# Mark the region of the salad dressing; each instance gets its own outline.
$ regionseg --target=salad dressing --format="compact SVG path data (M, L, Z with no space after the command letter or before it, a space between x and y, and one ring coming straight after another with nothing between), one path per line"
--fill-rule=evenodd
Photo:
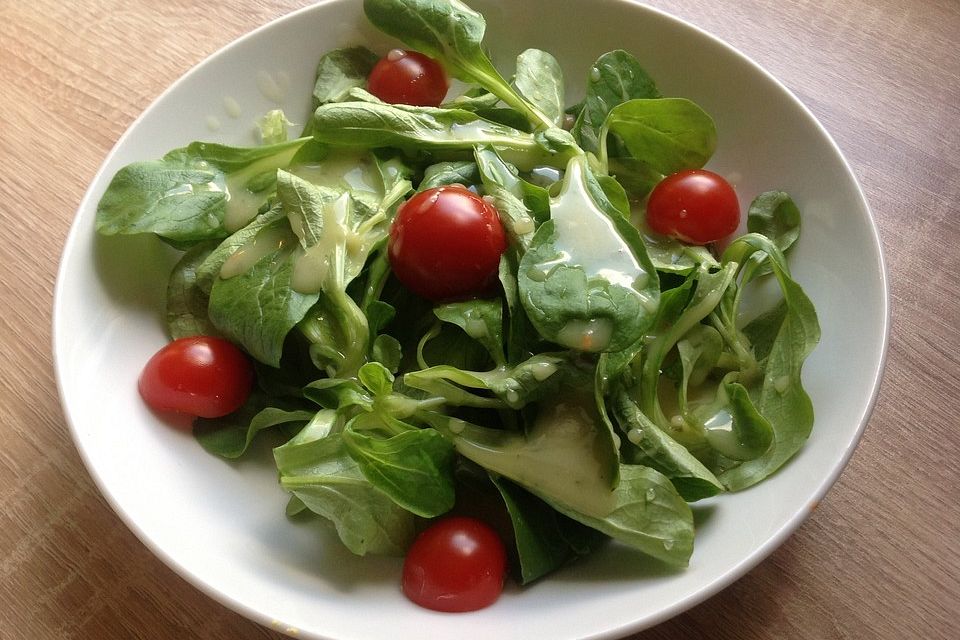
M226 279L245 273L261 260L271 254L281 249L293 239L290 233L285 229L278 227L267 227L256 234L253 240L243 245L227 258L220 270L220 277Z
M509 478L539 494L591 517L601 518L609 514L616 506L616 499L611 487L603 454L604 446L597 431L597 420L588 408L593 397L564 400L544 406L531 427L527 437L519 436L512 441L488 448L484 443L460 438L456 439L456 447L463 455L484 467Z
M621 236L609 216L596 205L585 187L586 179L584 161L576 158L569 162L559 196L551 200L551 219L554 225L553 243L557 250L553 258L531 265L526 272L527 277L536 282L544 282L557 267L563 266L582 269L589 283L600 281L608 285L630 289L636 292L641 304L652 313L657 309L657 301L641 291L649 281L649 275L636 258L631 247ZM601 351L609 344L614 328L612 319L595 317L569 320L557 335L559 343L566 347L589 351Z
M557 365L552 362L538 362L530 364L531 373L536 381L541 382L553 375L557 370Z
M323 232L315 244L309 247L295 260L291 282L291 288L302 293L315 293L321 291L334 261L345 261L350 246L356 247L356 243L348 243L348 236L352 234L347 229L345 222L350 208L351 196L345 191L332 205L323 207ZM303 222L298 216L290 215L292 227L302 239Z
M588 320L574 319L567 322L560 330L557 335L558 341L565 346L579 350L591 352L603 350L609 343L613 330L613 322L606 318L593 318Z
M481 141L498 134L490 129L487 122L479 119L464 123L457 123L450 125L450 133L453 138L458 140Z
M583 269L588 279L599 278L626 288L642 289L649 277L634 255L632 249L617 231L612 220L595 203L583 187L586 180L583 163L578 158L569 162L563 188L557 198L551 200L551 218L554 224L557 245L562 253L567 255L566 263Z
M383 196L382 179L372 166L372 162L369 152L343 152L324 159L320 162L299 165L291 168L289 172L318 186L367 192Z
M242 109L238 101L231 96L224 96L223 102L224 110L230 118L237 119L242 115Z
M232 174L227 175L225 183L226 198L223 225L228 232L233 233L245 226L254 218L273 191L272 188L266 188L261 191L253 192L246 186L259 176L269 172L276 172L277 168L288 166L293 157L299 149L299 145L291 145L290 148L274 156L268 156Z

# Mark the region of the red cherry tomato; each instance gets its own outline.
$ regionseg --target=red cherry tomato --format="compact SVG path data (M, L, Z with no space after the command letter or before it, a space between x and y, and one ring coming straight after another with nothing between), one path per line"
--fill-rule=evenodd
M429 609L448 612L460 612L478 610L495 602L502 591L506 568L506 552L502 542L493 529L480 520L462 516L454 516L437 521L418 536L408 551L403 567L402 588L405 595L416 604Z
M733 233L740 224L740 208L737 196L733 188L722 176L707 170L686 170L669 175L654 187L648 199L646 214L647 224L655 231L694 244L702 245L717 241Z
M173 341L162 348L147 362L139 380L139 392L148 406L157 411L169 411L207 418L224 416L234 411L244 404L252 388L254 374L251 362L238 347L224 339L207 336L194 336Z
M394 49L378 61L368 77L368 92L388 103L435 107L441 104L449 88L447 77L442 67L434 60L418 52Z
M489 294L497 280L499 260L507 245L505 233L496 209L479 196L459 185L436 187L418 193L400 207L391 227L388 254L393 271L402 284L418 295L434 301L458 299Z

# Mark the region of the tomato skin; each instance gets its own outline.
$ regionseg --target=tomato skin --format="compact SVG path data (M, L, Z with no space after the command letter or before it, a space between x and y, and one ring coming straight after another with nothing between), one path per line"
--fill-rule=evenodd
M496 209L478 195L459 185L451 185L429 189L415 195L401 206L392 224L388 248L388 254L393 271L402 284L415 293L432 301L443 301L487 295L493 291L497 280L500 257L507 247L506 235Z
M654 187L649 196L646 213L646 221L650 228L659 233L673 237L689 243L703 245L723 239L736 231L740 221L740 208L737 196L732 186L721 176L711 171L699 169L682 171L669 175Z
M444 69L434 60L418 52L394 49L378 61L368 77L368 92L388 103L435 107L441 105L450 87Z
M500 538L490 526L474 518L462 516L451 516L437 521L419 535L411 546L404 562L402 578L402 590L411 601L425 608L447 612L461 612L478 610L495 602L502 591L506 570L506 551Z
M208 336L195 336L176 340L164 346L147 362L139 379L138 386L141 397L151 409L161 412L174 412L206 418L221 417L234 411L244 404L252 388L254 377L253 367L249 359L238 347L224 339Z

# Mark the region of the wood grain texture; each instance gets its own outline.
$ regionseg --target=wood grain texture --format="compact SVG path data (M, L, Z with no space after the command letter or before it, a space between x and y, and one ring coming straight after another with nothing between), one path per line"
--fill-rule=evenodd
M960 359L960 99L960 4L954 0L796 0L656 0L650 4L689 20L723 38L762 64L800 97L834 136L862 183L882 234L892 293L892 333L886 373L877 407L851 464L811 518L767 560L722 593L634 639L960 638ZM0 64L5 80L0 96L0 430L0 639L113 638L276 640L283 636L246 620L202 595L149 554L103 501L74 449L59 403L51 359L51 305L58 261L76 206L110 147L150 101L191 66L243 33L304 4L295 1L241 0L228 4L99 0L69 2L0 2Z

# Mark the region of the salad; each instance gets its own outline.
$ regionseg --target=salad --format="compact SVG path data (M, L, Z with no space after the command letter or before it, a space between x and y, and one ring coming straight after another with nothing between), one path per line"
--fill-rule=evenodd
M614 540L673 567L687 566L695 543L691 502L750 487L778 470L801 448L813 425L813 407L801 383L802 363L820 339L816 311L791 273L785 256L800 236L801 212L788 194L777 190L752 195L742 236L739 198L727 179L705 168L718 143L711 116L685 97L664 97L638 60L622 49L602 54L590 69L581 101L568 104L561 67L550 53L531 48L521 53L509 81L486 55L484 17L456 0L364 0L367 19L406 47L379 54L359 45L326 52L318 62L311 117L296 138L283 112L268 112L260 123L263 145L241 148L200 141L118 170L98 205L96 231L108 235L153 234L182 253L168 280L166 321L172 341L147 362L138 387L150 408L196 415L192 430L202 447L229 460L245 455L255 439L271 440L280 484L289 494L287 517L323 517L354 554L404 554L403 592L423 607L457 611L475 609L497 600L507 571L521 584L528 584ZM747 316L741 304L759 286L780 289L779 300L764 312Z

